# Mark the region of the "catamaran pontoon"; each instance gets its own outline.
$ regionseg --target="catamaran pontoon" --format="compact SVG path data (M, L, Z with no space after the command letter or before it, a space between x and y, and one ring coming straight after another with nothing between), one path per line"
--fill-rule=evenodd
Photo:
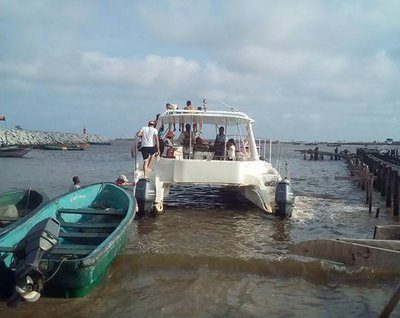
M136 166L135 175L142 177L137 181L135 194L138 205L139 213L161 213L164 209L163 203L164 197L168 195L171 186L178 184L205 184L237 187L243 191L245 197L261 209L270 213L275 213L281 217L290 217L294 201L294 196L287 178L283 178L270 162L261 159L253 132L253 120L244 113L235 111L169 110L160 115L156 125L157 129L166 131L174 125L181 127L189 125L191 130L197 130L198 135L205 134L210 127L218 131L219 127L224 127L224 133L222 147L217 157L217 144L207 143L199 144L195 142L193 133L188 134L190 141L183 146L178 144L175 152L172 158L161 157L153 161L152 171L146 174L147 178L143 178L143 171ZM227 151L227 145L226 141L230 138L234 139L235 149L234 159Z

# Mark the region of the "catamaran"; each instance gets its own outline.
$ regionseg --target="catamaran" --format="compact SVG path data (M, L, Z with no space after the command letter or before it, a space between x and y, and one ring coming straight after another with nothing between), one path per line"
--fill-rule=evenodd
M155 126L158 131L169 131L174 127L187 128L186 139L179 137L175 142L174 152L166 157L159 157L153 161L152 170L144 174L142 169L136 164L135 174L138 180L136 184L135 195L138 206L138 213L164 213L164 199L169 193L171 187L175 185L192 185L203 184L219 186L235 187L242 191L245 197L259 208L268 213L274 213L282 218L291 217L294 200L294 196L288 177L283 178L276 168L271 164L271 155L269 162L260 156L261 148L257 143L253 131L254 120L244 113L234 110L226 111L203 110L167 110L159 116ZM206 132L214 131L218 133L215 142L206 142L201 138Z

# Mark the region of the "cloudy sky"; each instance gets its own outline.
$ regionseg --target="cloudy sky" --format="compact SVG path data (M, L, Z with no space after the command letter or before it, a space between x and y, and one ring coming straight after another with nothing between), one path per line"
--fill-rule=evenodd
M27 129L81 132L84 125L91 132L113 137L128 137L163 109L166 101L183 105L188 98L198 105L205 97L210 109L227 109L220 101L233 105L256 119L256 135L282 140L383 140L390 137L400 141L400 1L350 0L291 0L268 1L264 0L138 1L0 0L0 114L6 115L8 128L18 124Z

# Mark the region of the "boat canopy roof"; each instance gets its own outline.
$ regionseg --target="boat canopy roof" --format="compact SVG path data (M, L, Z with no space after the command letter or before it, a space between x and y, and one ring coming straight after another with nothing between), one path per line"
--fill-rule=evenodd
M244 113L240 112L232 111L220 111L206 110L208 111L200 110L168 110L160 115L159 120L164 124L179 122L201 121L204 124L219 125L232 126L236 126L242 124L247 124L252 123L255 121Z

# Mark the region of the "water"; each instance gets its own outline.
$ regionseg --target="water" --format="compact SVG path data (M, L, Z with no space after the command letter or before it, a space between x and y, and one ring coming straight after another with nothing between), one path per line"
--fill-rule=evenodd
M287 248L290 244L308 239L347 237L371 239L375 225L399 223L384 208L377 220L364 204L365 195L352 180L348 180L349 173L344 161L304 161L302 155L294 150L305 146L282 145L283 155L288 163L297 198L295 211L291 219L283 222L265 214L248 204L247 200L234 190L204 186L198 187L175 187L166 201L166 213L158 218L135 221L131 239L122 254L116 259L103 283L87 297L80 299L57 299L43 298L33 304L22 304L16 309L10 309L0 302L1 317L52 317L56 316L75 317L204 317L376 317L391 296L400 277L365 269L344 268L337 264L290 255ZM109 146L94 146L82 152L65 152L33 150L22 159L0 158L0 193L11 189L30 187L41 190L54 197L68 190L73 175L79 175L83 184L115 180L119 174L125 174L132 180L133 161L130 157L130 145L126 142L119 142ZM374 195L374 207L383 206L379 195ZM392 316L400 316L399 308Z

